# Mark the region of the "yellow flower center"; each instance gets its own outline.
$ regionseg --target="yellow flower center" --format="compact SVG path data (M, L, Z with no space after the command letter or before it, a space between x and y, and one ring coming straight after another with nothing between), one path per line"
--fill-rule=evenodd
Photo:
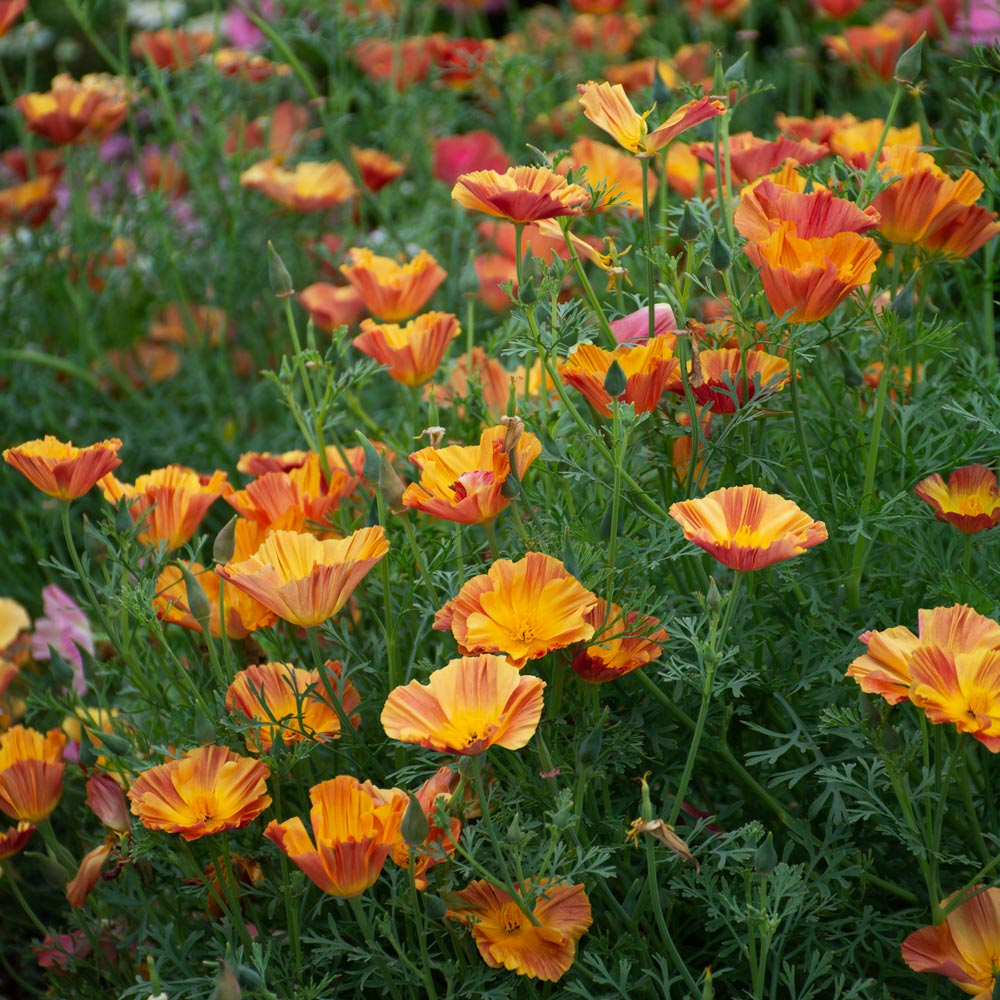
M731 545L743 548L765 548L768 543L762 539L761 533L747 525L741 525L731 537Z
M515 903L510 902L502 905L498 914L498 922L505 932L510 935L521 933L523 922L523 915Z

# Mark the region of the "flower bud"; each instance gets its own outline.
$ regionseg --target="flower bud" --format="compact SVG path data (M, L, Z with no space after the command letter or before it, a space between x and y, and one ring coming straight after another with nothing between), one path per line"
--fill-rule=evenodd
M215 563L224 564L232 560L235 550L235 532L238 515L234 515L218 533L213 544L213 559Z
M99 732L95 732L95 736L100 742L113 756L122 757L130 754L132 747L131 743L122 736L112 733Z
M524 842L524 834L521 828L519 813L516 813L505 834L505 842L513 846L517 846Z
M366 436L359 429L356 433L361 442L364 453L364 461L362 473L365 480L370 483L378 483L382 460L381 456Z
M845 349L841 349L840 353L840 357L845 385L851 388L857 388L864 384L864 377L851 352Z
M516 499L521 494L521 486L517 475L512 465L510 473L505 478L500 490L501 494L505 499L510 500Z
M69 881L69 875L65 867L49 853L32 855L37 861L39 870L45 882L57 889L63 890Z
M537 293L534 286L534 281L532 276L528 276L525 280L523 286L519 288L519 292L518 296L521 302L526 305L533 305L537 300Z
M220 967L212 1000L241 1000L242 993L236 973L227 962Z
M447 904L438 896L434 894L425 892L422 897L424 901L425 911L428 918L432 920L439 920L443 919L447 911Z
M577 761L583 769L593 769L599 760L603 736L603 730L608 710L606 706L595 727L579 744L577 750Z
M759 874L767 876L773 872L778 863L778 857L773 842L773 835L769 832L764 842L759 845L755 853L753 862L755 871Z
M610 365L604 381L604 391L613 399L619 399L625 391L627 387L627 378L619 362L615 358Z
M67 687L71 685L76 675L73 666L65 660L59 652L53 645L49 644L48 649L49 650L50 670L51 675L56 684L61 687Z
M390 462L382 461L378 479L378 489L384 500L389 511L394 514L402 513L405 509L402 503L402 498L406 488L403 482Z
M709 256L712 266L718 271L724 271L729 269L732 264L732 253L729 247L720 236L717 228L714 228L712 240L710 245Z
M725 70L724 77L724 81L729 84L743 82L746 76L746 65L749 53L745 51L738 59Z
M276 297L281 298L287 298L295 294L292 279L281 257L273 246L272 241L267 241L268 261L268 273L270 286Z
M256 970L251 967L244 965L240 965L237 970L237 977L240 986L249 990L259 990L263 984L263 978Z
M411 849L421 847L425 842L429 832L429 822L422 806L419 801L413 793L409 793L409 801L401 821L400 832L404 840Z
M185 563L179 561L177 565L180 570L185 586L188 609L206 634L208 633L211 614L211 604L201 584Z
M509 387L506 414L507 417L515 417L517 409L517 389L515 379L511 376Z
M921 68L921 52L926 33L925 31L914 43L899 56L894 70L893 79L899 84L911 84L919 75Z
M678 229L678 236L685 242L693 242L700 235L701 228L689 202L685 202L683 214Z
M705 980L703 986L702 996L701 1000L711 1000L714 996L714 990L712 985L713 977L711 968L710 966L705 968Z
M658 68L654 68L652 88L652 94L654 102L659 106L669 107L673 102L673 95L672 90L662 77Z
M104 826L119 833L126 833L131 827L129 808L123 791L110 775L103 773L95 773L86 782L86 801L88 806Z
M913 297L914 287L917 275L915 272L891 302L890 308L893 313L901 319L906 320L912 316L913 310Z

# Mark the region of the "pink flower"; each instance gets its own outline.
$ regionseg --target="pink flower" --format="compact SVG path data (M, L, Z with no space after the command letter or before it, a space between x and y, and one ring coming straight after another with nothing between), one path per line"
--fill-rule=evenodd
M222 22L223 32L232 46L243 49L254 50L262 48L266 40L265 36L253 23L247 15L245 8L240 4L235 4L223 15ZM271 19L276 12L274 4L266 0L261 0L259 8L253 12L265 19Z
M618 344L639 345L647 343L649 338L648 315L648 308L644 306L638 310L609 324ZM654 307L655 335L677 331L676 321L670 305L658 302Z
M31 648L33 657L38 661L51 659L49 647L53 647L60 656L74 667L73 689L80 697L87 692L87 685L83 670L82 649L92 656L95 648L93 634L85 614L72 598L56 585L52 584L42 589L44 616L36 620Z
M486 130L476 130L467 134L442 137L433 142L433 175L451 187L461 174L488 169L501 173L510 165L510 161L496 136Z
M971 0L967 9L967 14L960 15L956 36L968 45L992 45L1000 40L1000 2L996 0Z

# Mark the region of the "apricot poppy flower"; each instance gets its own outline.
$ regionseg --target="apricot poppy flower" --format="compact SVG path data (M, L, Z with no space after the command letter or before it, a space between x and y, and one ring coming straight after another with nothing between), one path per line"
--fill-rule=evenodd
M168 550L173 550L190 540L215 500L231 491L225 471L217 470L207 477L186 466L171 465L140 476L131 484L121 482L109 473L100 480L99 485L107 501L116 506L124 499L133 522L141 524L137 537L144 545L155 546L163 543Z
M288 76L292 71L290 66L275 62L255 52L235 47L224 47L216 50L211 60L212 64L221 76L237 78L246 83L262 83L276 76L281 77Z
M902 960L915 972L931 972L947 977L964 993L973 995L978 1000L988 1000L992 997L1000 968L1000 888L978 885L967 891L967 897L950 911L941 924L920 929L909 935L901 945ZM963 891L950 895L942 904L946 909Z
M892 705L908 699L911 682L909 663L916 649L925 645L946 649L958 654L1000 649L1000 625L964 604L918 611L918 632L916 636L907 626L897 626L884 630L868 630L858 637L867 647L867 651L851 663L845 674L856 681L865 692L879 695Z
M1000 521L1000 498L998 494L996 473L981 464L973 464L954 470L949 477L947 485L939 474L934 474L924 479L914 488L914 492L935 509L935 518L949 522L965 534L973 534L996 526Z
M272 159L266 159L252 166L241 174L240 181L242 186L261 192L285 207L296 212L318 211L342 204L355 196L358 192L347 169L338 161L324 162L302 161L291 169L285 169Z
M697 370L692 364L692 373L689 379L689 388L696 402L701 406L710 404L714 413L734 413L761 392L775 393L789 383L789 362L782 357L755 350L743 352L736 348L699 351ZM668 391L683 395L684 389L682 380L676 374L666 386Z
M507 442L510 432L508 426L498 425L483 430L479 445L421 449L411 454L410 459L421 471L420 481L409 485L402 496L403 507L420 510L442 519L467 524L477 524L495 517L511 502L503 493L505 483L513 468L519 479L541 452L541 444L538 438L529 432L515 433L516 441Z
M361 528L346 538L321 540L312 535L280 530L271 534L249 558L227 564L217 570L223 579L253 597L284 620L305 627L322 624L342 608L360 581L389 549L382 526Z
M461 327L456 317L451 313L429 312L416 317L403 326L391 323L377 323L369 319L361 322L361 333L351 341L357 349L388 368L388 374L395 380L411 387L418 387L434 375L451 341L460 333Z
M662 652L662 644L670 637L654 616L642 616L636 611L623 612L620 606L613 603L609 606L602 598L585 617L597 630L590 644L575 655L569 664L582 680L591 684L600 684L617 679L659 658Z
M672 355L676 338L673 333L653 337L647 344L633 346L623 345L611 351L589 344L579 344L574 348L560 367L560 375L564 382L579 390L598 414L607 418L611 417L611 397L605 389L605 382L612 363L617 361L626 376L626 387L619 401L634 406L636 413L650 412L655 408L669 381L679 368L679 361Z
M642 168L637 159L605 143L584 137L575 141L570 149L570 157L567 165L583 172L579 178L595 189L605 184L606 196L605 201L614 201L612 208L623 208L639 216L642 212ZM650 174L648 178L648 199L653 202L659 182L655 175Z
M545 681L524 674L505 656L485 655L460 657L432 673L425 685L416 680L391 690L381 713L381 724L390 738L446 753L475 756L496 745L512 750L523 748L535 733L541 716Z
M0 811L16 820L36 823L48 817L58 803L62 793L62 781L64 769L63 752L66 742L66 734L55 728L44 734L35 730L16 725L0 733Z
M633 106L622 85L591 81L578 85L579 100L588 119L610 135L624 148L638 155L654 154L683 132L701 123L724 113L725 105L719 100L706 97L690 101L674 112L654 131L650 132L646 120L653 108L640 115Z
M404 163L394 159L387 154L377 149L363 148L351 145L350 149L352 158L365 188L374 193L378 192L384 187L401 176L405 169Z
M37 488L48 495L67 501L83 496L103 477L121 464L116 454L123 444L118 438L108 439L86 447L76 447L70 442L62 442L48 434L42 439L33 440L3 451L3 460L20 472Z
M529 660L540 658L549 652L593 637L595 627L586 617L599 599L570 575L560 561L540 552L529 552L517 563L504 559L494 562L487 573L470 579L459 592L436 613L433 627L437 630L452 630L461 653L470 654L485 652L506 654L511 663L520 668Z
M222 746L208 745L189 750L182 756L146 770L133 782L128 792L132 812L147 829L176 833L189 842L211 834L245 827L271 804L271 797L265 792L269 768L262 762L243 757Z
M350 898L361 894L375 882L395 844L401 813L406 801L384 796L367 783L363 784L352 776L342 775L323 782L310 788L312 838L299 817L280 822L272 819L263 834L284 853L325 893L342 898Z
M884 81L892 80L902 50L911 43L900 27L881 21L868 25L855 25L847 27L840 35L825 35L822 40L831 55L842 62L855 67L864 76L873 76Z
M328 661L324 666L325 680L318 670L303 670L289 663L272 662L252 665L237 673L226 692L225 705L231 714L243 717L256 724L245 733L246 748L253 753L268 752L275 740L280 739L287 745L308 740L326 743L341 736L341 717L331 699L336 696L345 717L350 717L360 703L360 696L351 681L341 681L342 667L338 661ZM356 716L353 722L356 727L360 721Z
M422 250L408 262L400 264L390 258L374 255L368 248L355 248L348 250L348 264L341 266L341 272L358 292L371 315L388 322L395 323L413 316L424 306L447 276L446 272L426 250Z
M0 861L10 858L20 852L28 843L36 828L34 824L22 820L16 826L8 828L5 833L0 827Z
M298 295L298 300L306 310L317 327L325 332L330 332L341 326L354 326L365 312L365 304L357 289L350 285L338 285L327 282L316 282L303 289Z
M803 512L794 502L751 485L719 489L702 498L674 503L669 510L670 516L679 523L687 540L693 542L729 568L743 572L753 571L796 556L828 538L826 526Z
M775 140L762 139L749 131L730 136L728 147L722 149L720 163L724 175L727 159L732 180L740 184L747 184L777 170L790 158L803 167L816 162L830 153L826 145L804 140L793 140L781 135ZM715 147L713 142L696 142L690 148L693 155L709 165L714 164Z
M446 915L470 926L473 938L484 961L492 968L504 968L530 978L551 982L557 982L571 966L575 957L576 943L592 924L591 907L583 885L529 880L514 887L520 893L525 894L534 890L538 895L532 907L534 924L508 893L483 880L474 880L468 887L452 894L463 902L451 905Z
M581 214L583 208L590 204L590 194L581 186L569 183L564 177L545 167L514 166L502 174L489 170L481 170L461 175L452 189L452 198L465 208L508 220L516 224L524 224L548 218Z
M61 179L57 173L47 173L0 190L0 230L25 225L36 227L41 226L49 216L57 203L56 187Z
M130 47L132 54L138 58L147 60L158 68L173 70L191 68L197 59L211 50L215 42L214 33L207 31L188 31L170 28L161 28L154 30L140 31L133 39Z
M27 129L60 145L76 141L97 140L104 139L124 121L132 96L128 84L123 78L102 74L87 74L78 82L68 74L62 73L53 78L49 92L34 92L15 97L14 106L23 114Z

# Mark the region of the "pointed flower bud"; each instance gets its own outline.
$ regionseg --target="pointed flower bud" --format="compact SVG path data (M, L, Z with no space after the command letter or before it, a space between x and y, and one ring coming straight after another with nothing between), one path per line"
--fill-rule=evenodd
M732 253L729 247L721 237L717 228L713 230L713 235L710 247L709 256L712 266L718 271L724 271L729 269L732 263Z
M119 833L127 833L131 826L129 807L121 788L110 775L103 773L95 773L88 780L86 786L86 803L104 826Z
M401 822L400 831L404 840L411 849L420 848L425 842L429 832L429 822L422 806L419 801L413 793L409 793L409 801Z
M276 250L271 241L267 241L268 261L268 273L270 286L276 297L281 298L287 298L295 294L292 278L281 257Z
M215 563L225 564L232 561L235 550L235 532L238 515L234 515L230 520L218 533L213 544L213 559Z
M773 835L769 832L764 842L758 846L754 856L754 868L757 873L766 876L772 874L778 863L778 858L776 850L773 843Z
M623 394L627 387L627 378L623 369L617 359L611 362L604 381L604 391L613 399L619 399Z
M923 32L915 43L902 53L896 63L893 79L899 84L912 84L921 71L921 60L922 46L927 32Z

